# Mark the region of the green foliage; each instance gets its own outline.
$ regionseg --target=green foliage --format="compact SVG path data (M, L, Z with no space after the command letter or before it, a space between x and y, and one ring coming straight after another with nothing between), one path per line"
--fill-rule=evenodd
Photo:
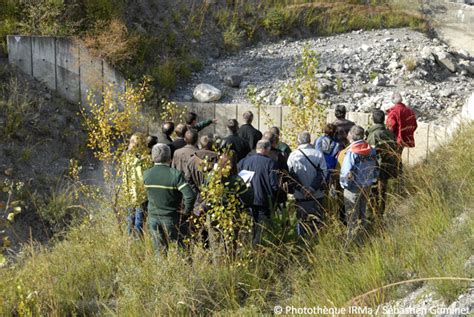
M111 20L115 18L120 18L123 12L124 8L124 0L85 0L81 2L84 7L86 19L91 25L100 20L105 21Z
M223 33L223 41L224 45L228 50L233 51L237 50L242 47L244 39L244 32L240 30L237 24L233 23L231 23Z
M279 36L285 34L293 25L296 21L297 17L293 10L283 7L277 7L269 9L265 16L262 21L262 24L266 31L275 36Z
M84 211L78 202L78 188L71 184L63 183L52 189L51 192L41 196L37 194L33 195L32 200L38 215L48 224L48 228L54 233L58 233L62 231L79 219L83 215Z

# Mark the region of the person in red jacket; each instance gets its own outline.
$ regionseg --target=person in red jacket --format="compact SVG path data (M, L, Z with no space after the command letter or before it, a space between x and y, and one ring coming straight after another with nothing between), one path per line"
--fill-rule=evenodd
M400 153L402 152L404 147L415 147L414 133L417 128L416 116L413 110L402 103L402 97L399 92L395 92L392 96L392 101L395 105L387 110L387 114L386 125L389 130L393 133L397 140L399 147Z

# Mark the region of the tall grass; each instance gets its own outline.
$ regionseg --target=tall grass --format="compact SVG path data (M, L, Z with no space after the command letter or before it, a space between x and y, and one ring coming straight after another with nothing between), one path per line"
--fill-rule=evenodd
M431 155L430 161L407 169L404 177L405 189L401 195L392 194L388 211L383 222L374 226L363 244L344 248L345 227L335 221L322 232L317 242L304 247L295 242L269 243L259 250L243 249L235 261L213 258L212 252L196 247L187 252L172 249L167 257L156 257L147 236L143 242L130 239L105 205L96 207L101 212L71 230L65 239L52 246L27 245L15 264L0 271L0 314L6 316L18 314L59 315L82 315L103 314L133 316L181 314L240 314L271 313L274 305L311 306L343 306L356 296L391 283L416 278L447 276L472 278L472 272L466 272L463 265L473 252L474 240L473 234L474 158L471 138L474 132L474 124L465 127L451 141ZM446 301L451 301L469 286L466 282L445 281L441 282L432 281L428 284ZM364 298L357 303L374 306L404 294L420 284L386 289Z

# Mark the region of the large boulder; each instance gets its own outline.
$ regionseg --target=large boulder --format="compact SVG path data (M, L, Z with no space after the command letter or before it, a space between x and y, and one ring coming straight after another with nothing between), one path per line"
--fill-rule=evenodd
M447 69L452 73L456 72L457 67L453 57L450 53L444 52L436 52L434 55L437 63L441 66L445 67Z
M202 103L217 101L222 97L222 91L217 88L209 84L208 84L203 83L196 86L193 93L194 98L200 102L204 102Z

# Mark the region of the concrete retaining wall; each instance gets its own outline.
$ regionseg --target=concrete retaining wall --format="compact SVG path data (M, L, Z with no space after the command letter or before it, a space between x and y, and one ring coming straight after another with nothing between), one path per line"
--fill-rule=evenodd
M24 72L43 82L51 89L56 91L69 101L85 103L88 90L93 89L100 91L105 84L112 84L117 91L125 91L125 81L122 75L102 60L90 56L86 49L74 43L71 39L65 38L30 36L8 36L9 62L17 66ZM226 132L225 123L227 119L234 118L241 122L243 112L250 110L255 114L254 124L259 130L264 131L268 130L272 124L287 129L298 129L287 118L289 108L277 106L267 108L266 114L261 114L255 106L239 104L207 104L190 102L192 103L181 103L187 106L189 110L197 113L201 119L208 118L217 118L220 122L207 128L203 131L225 136ZM452 120L451 124L445 127L432 124L420 123L415 135L416 147L405 151L403 155L406 163L415 163L427 158L432 150L446 139L459 125L465 118L474 119L474 94L461 114ZM366 128L371 122L370 114L350 112L347 118ZM328 122L333 122L335 118L331 110L328 114ZM95 97L100 99L100 94Z
M183 102L179 104L187 107L189 111L197 112L199 120L210 118L218 118L218 123L208 127L202 132L217 134L222 136L226 134L226 129L225 124L228 119L236 118L241 124L243 112L250 110L254 113L254 126L263 132L268 130L272 124L286 129L289 128L299 129L293 126L287 119L286 115L289 108L277 106L270 106L266 107L268 115L261 113L257 108L252 105L239 104L203 103ZM415 148L405 149L403 156L404 163L413 164L428 158L431 152L448 138L453 130L453 126L442 126L429 123L420 123L415 134ZM355 112L348 112L347 118L366 128L371 124L371 114ZM328 113L327 121L332 123L335 119L334 113L331 109ZM272 122L269 124L267 117L270 117ZM456 127L461 120L458 118ZM474 95L470 98L474 101ZM465 121L465 115L462 120Z
M101 59L96 58L89 55L87 49L74 43L72 39L68 38L33 36L7 36L9 63L17 66L24 72L32 76L43 83L49 88L56 91L67 100L71 102L81 102L85 104L88 90L92 89L100 91L104 84L112 84L119 90L125 90L125 80L123 76ZM99 94L95 97L100 99Z

